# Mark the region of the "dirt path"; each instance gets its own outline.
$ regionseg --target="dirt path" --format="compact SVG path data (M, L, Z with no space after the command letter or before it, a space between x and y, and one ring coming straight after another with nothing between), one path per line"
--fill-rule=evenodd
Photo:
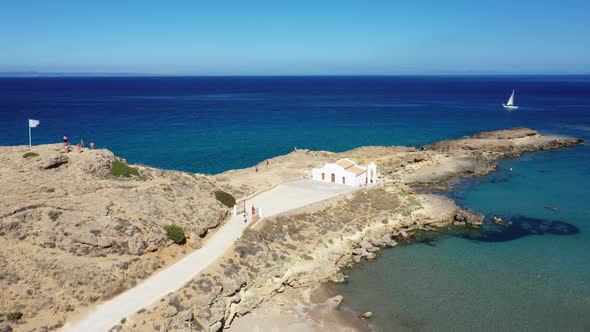
M243 222L243 216L237 215L225 224L199 249L172 265L149 278L142 283L110 300L97 306L79 320L69 322L63 327L62 331L104 332L120 322L123 317L128 317L140 310L151 305L167 294L180 288L208 266L223 255L241 235L248 224ZM249 210L252 204L263 209L264 217L268 217L274 215L347 193L355 189L352 187L318 182L310 180L299 180L282 184L247 201L247 206Z

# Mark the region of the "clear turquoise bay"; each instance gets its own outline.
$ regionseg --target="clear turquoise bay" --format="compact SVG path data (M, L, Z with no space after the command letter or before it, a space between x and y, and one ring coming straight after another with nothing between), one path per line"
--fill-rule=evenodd
M292 151L294 147L320 150L343 151L365 145L420 145L471 134L479 131L526 126L549 133L590 139L590 76L547 76L395 77L135 77L75 78L0 78L0 145L28 144L27 118L39 119L41 123L33 132L33 144L59 142L64 134L74 142L84 137L134 163L194 172L217 173L232 169L252 166L265 159ZM519 221L518 225L541 226L557 220L578 232L565 235L546 234L515 237L506 232L508 241L474 241L449 233L439 235L431 245L417 243L383 251L377 261L363 264L350 272L349 284L336 286L334 291L345 295L345 305L358 311L373 310L372 328L381 331L590 331L590 146L584 146L559 151L536 153L501 162L503 170L484 178L462 181L450 195L463 206L485 213ZM514 88L519 111L509 113L500 108ZM556 207L559 211L547 210L544 205Z

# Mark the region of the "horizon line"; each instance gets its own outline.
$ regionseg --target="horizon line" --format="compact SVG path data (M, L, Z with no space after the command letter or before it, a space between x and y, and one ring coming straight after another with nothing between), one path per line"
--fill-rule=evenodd
M6 72L0 72L0 78L69 78L98 78L102 77L106 78L123 77L508 77L563 76L590 76L590 72L577 74L567 73L549 73L545 74L541 73L469 73L429 74L425 73L419 74L169 74L147 73L104 72L28 72L8 71Z

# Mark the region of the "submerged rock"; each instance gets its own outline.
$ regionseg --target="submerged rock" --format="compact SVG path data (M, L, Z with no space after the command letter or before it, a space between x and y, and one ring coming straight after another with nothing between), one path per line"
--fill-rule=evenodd
M331 308L332 309L338 309L341 304L343 300L343 296L341 295L336 295L336 296L329 298L326 302L327 307Z

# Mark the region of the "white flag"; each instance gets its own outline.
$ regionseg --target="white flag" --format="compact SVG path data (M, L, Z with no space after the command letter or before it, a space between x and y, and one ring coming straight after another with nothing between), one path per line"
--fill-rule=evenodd
M29 126L30 128L34 128L41 123L40 122L39 120L29 119Z

